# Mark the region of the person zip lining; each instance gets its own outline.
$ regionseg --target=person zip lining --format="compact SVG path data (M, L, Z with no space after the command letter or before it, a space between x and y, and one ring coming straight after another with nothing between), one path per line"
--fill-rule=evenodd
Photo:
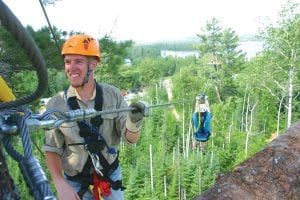
M205 148L205 144L209 139L211 133L210 129L211 117L212 117L209 106L208 97L204 94L202 93L197 96L196 97L195 110L193 114L192 115L192 119L194 134L194 138L193 142L192 147L193 150L197 149L197 143L199 140L199 146L200 150L204 150Z
M60 127L46 131L45 138L45 142L42 148L46 153L46 161L57 191L58 199L79 200L98 200L103 197L106 200L120 200L124 199L121 171L118 156L117 148L122 140L129 144L134 144L138 141L143 120L149 114L148 103L140 101L134 102L129 106L137 109L128 112L123 112L97 116L90 120L86 119L80 121L62 124ZM99 83L94 80L94 72L100 60L100 52L97 40L88 35L74 35L67 40L63 46L61 53L64 59L65 72L70 83L69 88L59 93L50 99L47 105L47 109L51 109L55 108L64 111L93 108L98 111L113 109L129 108L123 97L120 90L110 84ZM93 191L90 190L90 186L93 186Z

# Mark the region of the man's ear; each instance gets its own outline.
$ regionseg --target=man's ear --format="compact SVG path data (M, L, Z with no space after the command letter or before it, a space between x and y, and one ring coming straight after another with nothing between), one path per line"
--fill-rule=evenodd
M91 63L92 70L94 71L96 68L99 62L98 60L93 60Z

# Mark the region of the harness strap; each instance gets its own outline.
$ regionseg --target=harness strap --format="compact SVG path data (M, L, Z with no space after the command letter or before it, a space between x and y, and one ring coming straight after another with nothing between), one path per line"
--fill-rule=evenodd
M194 135L195 139L198 141L204 142L208 140L209 138L209 132L205 132L205 128L204 125L206 121L207 116L207 112L201 113L202 112L198 112L197 111L196 116L198 127L196 134L195 132Z
M206 118L207 112L201 113L199 111L199 117L198 115L199 118L198 119L200 123L199 129L200 129L203 134L205 133L204 130L204 124L206 120ZM200 118L203 117L203 120Z
M81 185L81 187L79 191L77 193L81 200L82 199L83 199L84 194L88 191L88 187L90 186L86 185Z

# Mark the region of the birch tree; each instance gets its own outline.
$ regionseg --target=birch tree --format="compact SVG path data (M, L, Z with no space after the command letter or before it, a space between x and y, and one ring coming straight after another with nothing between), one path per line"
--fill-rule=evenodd
M265 72L266 76L271 77L274 87L272 88L264 84L264 87L273 95L280 100L282 96L286 96L285 105L286 110L287 108L287 127L290 127L292 120L293 98L295 94L295 87L299 86L298 80L296 75L299 69L300 38L300 9L298 3L293 3L289 0L285 6L283 6L282 10L279 14L279 19L277 24L273 24L267 25L264 29L264 31L260 31L260 36L265 42L265 48L264 53L269 57L268 62L265 66L269 69Z

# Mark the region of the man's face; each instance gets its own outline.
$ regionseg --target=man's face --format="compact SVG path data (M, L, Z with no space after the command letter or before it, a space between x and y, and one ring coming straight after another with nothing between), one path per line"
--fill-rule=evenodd
M91 61L87 59L87 57L80 55L65 55L64 59L65 67L65 72L69 80L71 85L75 88L81 87L83 83L85 77L87 73L87 71L91 63Z

